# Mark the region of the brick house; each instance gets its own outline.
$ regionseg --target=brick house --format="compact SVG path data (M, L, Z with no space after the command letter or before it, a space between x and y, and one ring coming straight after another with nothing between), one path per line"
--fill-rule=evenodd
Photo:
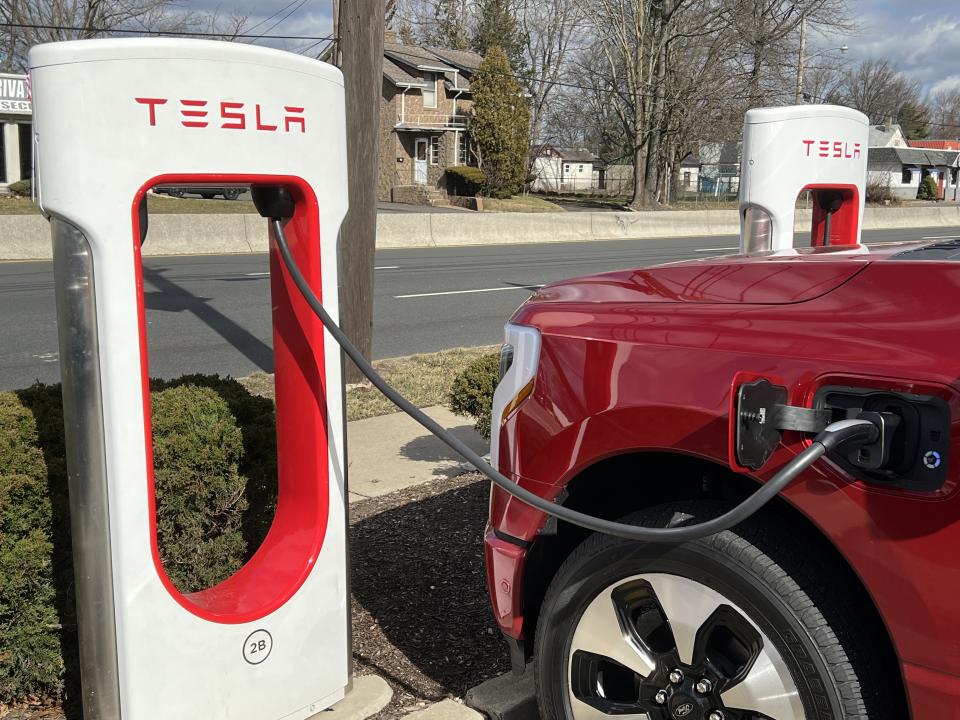
M455 165L476 165L467 128L467 121L473 106L469 81L483 58L477 53L394 43L388 36L384 46L382 94L380 108L378 200L424 204L444 201L447 193L446 168Z

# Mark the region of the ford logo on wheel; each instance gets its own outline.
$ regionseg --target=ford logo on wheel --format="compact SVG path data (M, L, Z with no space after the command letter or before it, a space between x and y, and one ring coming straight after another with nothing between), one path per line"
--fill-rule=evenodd
M690 702L686 702L677 706L674 710L674 714L676 718L684 718L688 716L692 713L694 709L694 705Z

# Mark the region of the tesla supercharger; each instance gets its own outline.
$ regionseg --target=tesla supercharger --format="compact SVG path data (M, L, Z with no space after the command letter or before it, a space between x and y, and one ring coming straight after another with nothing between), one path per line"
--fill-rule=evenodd
M826 105L793 106L751 109L746 113L743 134L739 203L742 253L794 248L795 211L799 194L810 190L812 205L811 245L859 245L864 207L869 130L868 116L850 108Z
M343 79L333 66L291 54L241 44L163 39L65 42L34 47L29 56L33 95L37 199L52 228L84 701L86 720L294 720L311 716L342 698L349 683L350 655L345 526L344 435L340 352L292 283L271 242L270 264L275 366L279 498L271 531L249 562L225 582L195 593L180 593L169 579L159 557L156 534L141 243L148 240L145 193L156 184L283 185L296 198L296 211L285 227L296 261L333 316L337 316L336 240L347 205ZM249 226L266 234L265 221Z

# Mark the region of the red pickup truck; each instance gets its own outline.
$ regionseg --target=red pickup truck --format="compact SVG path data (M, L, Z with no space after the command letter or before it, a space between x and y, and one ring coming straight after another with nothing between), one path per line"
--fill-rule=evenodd
M494 488L485 551L490 597L518 673L532 657L541 716L546 720L630 717L657 720L928 720L960 717L960 465L949 463L960 437L960 240L922 243L814 248L700 260L579 278L545 286L516 312L507 327L493 409L492 462L501 472L538 495L591 515L653 527L699 522L740 503L810 443L810 433L787 430L762 467L746 467L736 443L737 397L758 379L785 389L790 407L820 411L835 420L874 410L897 420L882 454L836 452L817 461L769 505L732 530L681 545L643 544L595 534L548 517Z

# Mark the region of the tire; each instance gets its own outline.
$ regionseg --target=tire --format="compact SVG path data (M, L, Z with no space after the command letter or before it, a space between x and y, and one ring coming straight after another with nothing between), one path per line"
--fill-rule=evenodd
M647 716L652 720L760 720L902 720L908 716L899 687L899 673L891 672L880 649L869 647L883 630L870 623L875 613L852 608L840 569L791 535L781 522L752 518L735 529L679 546L643 544L592 534L562 564L546 593L539 617L534 646L534 672L541 717L545 720L596 720L619 714ZM637 525L666 526L675 517L678 506L651 508L624 519ZM696 516L711 517L726 509L710 504L680 506L686 523Z
M169 195L176 198L184 198L185 191L181 188L177 188L169 190Z
M231 189L226 189L224 192L224 198L229 201L237 200L240 194L240 190L235 188Z

